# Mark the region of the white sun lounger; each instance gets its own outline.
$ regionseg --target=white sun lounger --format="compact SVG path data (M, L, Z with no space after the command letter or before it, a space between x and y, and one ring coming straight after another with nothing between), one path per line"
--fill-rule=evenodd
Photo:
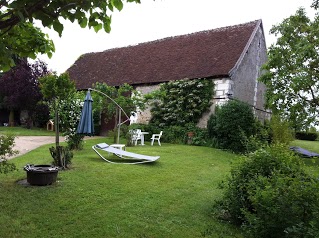
M113 147L105 143L102 143L92 146L92 149L104 160L110 163L132 164L137 164L154 162L161 157L159 156L149 156L135 153L129 152L119 149ZM101 150L110 153L112 153L119 157L123 159L131 159L134 161L130 162L126 163L127 162L120 163L122 162L114 162L107 159L98 152L97 150Z

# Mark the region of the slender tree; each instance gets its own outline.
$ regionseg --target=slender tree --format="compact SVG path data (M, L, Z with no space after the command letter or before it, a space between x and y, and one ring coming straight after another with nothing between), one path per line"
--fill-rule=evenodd
M68 153L59 143L59 137L60 133L59 126L59 112L60 106L63 100L67 100L68 98L73 96L76 92L75 83L69 79L68 73L64 73L60 75L54 73L49 75L48 75L39 79L41 91L44 97L52 108L54 113L54 122L56 139L55 141L56 145L55 150L50 150L52 156L53 156L55 163L65 168L66 167L64 155Z

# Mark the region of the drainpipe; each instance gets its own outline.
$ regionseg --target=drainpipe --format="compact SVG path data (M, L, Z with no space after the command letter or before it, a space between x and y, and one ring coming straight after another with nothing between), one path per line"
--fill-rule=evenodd
M259 39L257 50L256 66L255 83L254 93L253 104L253 112L255 116L256 114L257 101L258 85L258 80L260 69L260 52L261 44L261 40Z

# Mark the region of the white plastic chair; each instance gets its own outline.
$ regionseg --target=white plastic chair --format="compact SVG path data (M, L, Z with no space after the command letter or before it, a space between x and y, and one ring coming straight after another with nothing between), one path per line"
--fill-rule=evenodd
M134 130L130 130L132 144L137 145L138 140L141 140L141 131L140 129L136 129Z
M156 141L157 139L159 146L161 146L160 139L163 133L161 130L159 134L153 134L151 138L151 143L152 147L155 139Z

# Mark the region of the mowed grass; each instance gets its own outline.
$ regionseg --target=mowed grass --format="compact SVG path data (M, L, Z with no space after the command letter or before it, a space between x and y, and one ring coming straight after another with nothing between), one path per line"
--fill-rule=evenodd
M291 143L291 146L298 146L303 148L312 152L319 153L319 141L312 141L300 140L296 140ZM317 158L303 158L303 160L308 167L310 172L316 174L318 177L319 175L319 158L315 157Z
M212 214L213 201L222 197L222 191L218 185L229 173L232 163L238 160L238 156L227 152L211 148L163 143L162 147L152 146L148 142L146 146L128 147L128 151L151 155L158 155L162 157L156 162L151 164L133 165L111 164L104 161L90 149L92 145L103 142L112 143L111 138L96 138L85 141L84 150L74 152L73 164L70 170L60 171L57 183L50 186L27 186L17 183L26 179L26 173L22 167L28 163L33 164L49 164L52 160L48 150L51 145L46 145L12 160L18 166L18 171L5 175L0 173L0 237L138 237L142 238L159 237L243 237L239 229L235 227L216 219ZM55 135L44 130L31 130L20 128L0 127L0 134L29 135ZM319 153L319 142L299 141L293 141L292 146L299 146ZM310 171L319 174L318 161L306 159ZM105 154L108 158L117 160L116 156Z
M8 127L0 126L0 136L1 134L5 135L24 136L54 136L55 134L55 132L51 131L49 131L43 128L44 129L35 128L29 129L21 127Z
M237 159L236 155L212 148L182 145L166 144L151 146L148 142L146 146L127 147L128 151L151 155L161 155L160 159L156 163L135 165L111 164L104 161L91 149L92 145L103 142L111 143L110 139L104 138L85 140L84 150L75 151L71 170L59 172L57 184L49 186L24 186L16 182L26 178L26 172L22 170L26 163L39 164L51 163L51 158L48 148L52 145L44 146L12 160L20 170L6 175L0 173L0 237L144 237L242 237L238 229L213 217L211 213L214 201L222 197L222 191L218 186L228 173L232 162ZM112 154L109 158L116 159Z

